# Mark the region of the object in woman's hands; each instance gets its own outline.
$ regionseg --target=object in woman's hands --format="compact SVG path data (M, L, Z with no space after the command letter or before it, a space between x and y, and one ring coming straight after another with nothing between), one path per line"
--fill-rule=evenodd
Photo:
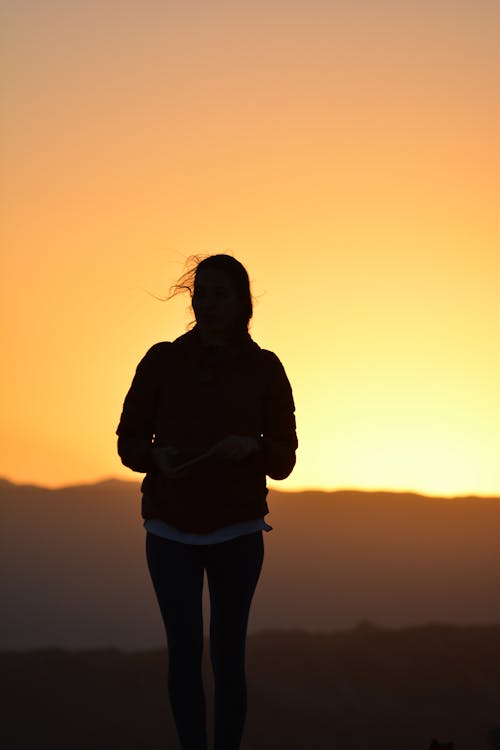
M183 476L192 468L210 459L219 459L231 461L240 461L259 451L260 447L258 440L250 436L243 436L229 435L206 451L198 456L178 463L180 456L179 452L174 446L154 446L153 451L155 458L155 463L166 476L176 478Z
M153 453L156 465L167 477L178 478L184 475L192 467L210 458L212 449L194 458L178 463L180 455L179 451L174 446L167 446L157 445L153 447Z
M229 435L212 447L210 454L215 457L225 459L231 461L240 461L256 453L260 450L260 442L254 437L246 435Z

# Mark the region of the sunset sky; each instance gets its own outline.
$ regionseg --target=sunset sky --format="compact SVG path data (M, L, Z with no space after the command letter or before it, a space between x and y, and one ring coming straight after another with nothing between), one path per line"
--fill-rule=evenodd
M181 335L190 320L187 297L160 303L191 253L230 252L248 267L256 300L252 335L260 345L279 354L294 388L300 446L296 470L280 488L349 488L415 490L430 494L500 494L500 5L497 0L232 0L4 0L2 7L2 167L1 186L2 428L0 476L55 486L113 476L135 478L116 457L114 430L137 362L153 343Z

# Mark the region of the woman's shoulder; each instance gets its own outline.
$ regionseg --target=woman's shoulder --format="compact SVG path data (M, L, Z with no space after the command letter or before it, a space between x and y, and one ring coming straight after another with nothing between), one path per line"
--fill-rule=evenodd
M139 362L138 369L144 371L148 371L155 368L162 362L166 360L170 353L172 348L172 342L168 341L161 342L158 342L154 344L147 350L145 354Z
M261 357L262 357L265 386L271 398L275 404L282 403L284 399L287 404L291 404L291 408L293 408L293 397L290 382L286 371L279 357L272 351L265 349L260 349Z
M272 379L276 379L280 380L286 377L285 369L280 359L275 352L259 347L258 350L258 354L260 361L266 375Z
M166 361L171 361L173 356L191 349L196 345L197 341L192 331L190 331L182 335L172 341L163 341L155 343L148 349L140 363L148 366L152 365L155 366Z
M264 363L271 368L282 366L281 362L278 356L273 351L259 347L259 355Z
M154 344L149 348L143 358L143 360L156 360L167 354L170 350L172 346L172 342L168 341L162 341Z

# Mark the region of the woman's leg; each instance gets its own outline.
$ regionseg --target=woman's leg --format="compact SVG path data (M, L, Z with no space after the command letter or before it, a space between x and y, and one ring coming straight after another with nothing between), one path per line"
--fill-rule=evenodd
M203 646L202 592L204 571L202 558L197 547L176 542L148 533L146 540L147 561L166 631L169 656L168 685L171 705L182 750L207 750L205 699L203 688L201 663Z
M215 739L214 750L239 750L246 714L247 697L245 671L245 649L248 618L252 599L262 567L264 552L262 531L212 546L208 551L206 567L210 593L211 610L210 631L210 648L215 684Z

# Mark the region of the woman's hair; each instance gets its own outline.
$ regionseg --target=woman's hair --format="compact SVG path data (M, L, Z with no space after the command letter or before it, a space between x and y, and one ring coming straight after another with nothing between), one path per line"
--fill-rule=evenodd
M167 300L180 293L187 292L193 297L198 270L211 269L223 272L228 278L239 300L242 304L242 327L247 330L253 314L253 304L248 274L244 266L232 256L225 254L216 254L207 256L193 255L188 258L186 264L187 269L170 289Z

